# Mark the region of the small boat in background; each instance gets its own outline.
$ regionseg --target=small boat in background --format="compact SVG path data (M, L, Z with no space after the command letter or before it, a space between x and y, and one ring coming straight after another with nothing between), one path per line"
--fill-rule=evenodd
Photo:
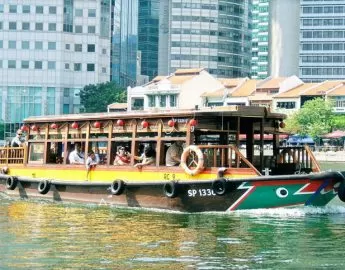
M273 113L263 107L229 106L203 109L129 113L104 113L32 117L25 119L21 129L26 135L26 145L22 147L0 147L0 192L18 198L37 198L55 201L69 201L87 203L106 204L118 206L166 209L188 212L217 211L230 211L242 209L272 208L304 205L325 206L338 194L340 200L345 201L344 173L338 172L322 172L318 163L307 145L286 147L281 146L279 139L286 115ZM99 156L98 164L90 167L83 164L70 164L69 155L76 144L80 145L85 153L92 151ZM182 142L184 146L180 166L166 166L167 149L175 142ZM135 166L141 147L148 145L155 150L154 163L146 166ZM120 166L114 165L114 160L120 147L131 153L128 162Z

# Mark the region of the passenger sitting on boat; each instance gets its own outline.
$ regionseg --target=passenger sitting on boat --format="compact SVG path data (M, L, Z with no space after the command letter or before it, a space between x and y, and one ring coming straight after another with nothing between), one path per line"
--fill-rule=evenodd
M130 163L130 154L126 151L125 147L121 146L116 154L116 156L113 164L118 166L127 165Z
M181 141L175 141L168 149L166 155L166 166L177 166L180 164L181 160L181 156L183 152L183 148L182 146L183 142Z
M21 136L22 136L22 132L19 128L16 133L16 136L12 139L11 143L11 147L19 147L23 146L25 142L24 141Z
M69 155L69 160L70 164L84 164L84 155L85 154L81 153L81 145L78 143L75 144L75 148Z
M155 162L155 151L151 146L147 145L148 146L145 146L143 154L139 157L138 156L134 156L134 159L139 161L141 162L136 164L133 166L140 168L144 166L154 164Z
M100 160L98 153L94 153L94 151L92 150L88 153L88 157L86 161L86 166L87 170L89 170L95 167L96 167L97 164L99 164Z

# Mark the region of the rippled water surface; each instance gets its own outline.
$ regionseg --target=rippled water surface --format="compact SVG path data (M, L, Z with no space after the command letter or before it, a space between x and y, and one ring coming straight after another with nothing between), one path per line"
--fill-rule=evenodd
M87 206L11 200L2 198L0 202L0 269L182 269L280 269L284 268L297 269L344 269L345 223L345 206L338 202L326 208L307 208L242 211L224 214L207 213L199 214L189 214L158 212L135 209L121 209L105 206Z

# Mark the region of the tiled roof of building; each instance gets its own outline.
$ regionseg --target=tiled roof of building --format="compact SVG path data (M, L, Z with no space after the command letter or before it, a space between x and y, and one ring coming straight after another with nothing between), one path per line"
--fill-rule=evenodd
M249 80L247 80L242 84L237 87L231 92L231 96L234 97L245 97L250 95L254 93L256 89L256 87L257 81L253 79Z
M301 93L301 96L314 96L325 95L327 91L328 91L332 89L341 83L343 82L341 81L325 81L323 82L318 84L317 86L307 89Z
M181 75L177 76L173 75L172 76L167 78L172 84L181 84L193 78L198 75Z
M271 101L272 99L272 95L269 95L265 93L261 93L263 94L259 94L248 96L248 100L253 101Z
M311 88L317 85L317 83L305 83L303 84L298 86L290 90L285 91L281 93L279 93L273 96L276 98L276 97L281 98L288 98L299 97L301 93L307 89Z
M192 74L196 75L200 73L200 72L204 70L204 68L192 68L190 69L179 69L174 72L175 75L182 75L186 74L190 75Z
M345 96L345 81L342 82L337 86L333 89L327 92L327 96Z
M225 87L214 91L208 92L203 93L201 96L202 97L223 97L224 95L228 90Z
M274 77L276 78L272 78L262 81L257 85L257 89L269 89L280 88L280 83L287 79L284 77Z
M236 87L240 82L244 80L244 78L218 78L218 82L219 80L224 86L225 87L227 88Z
M127 109L127 103L113 103L107 106L109 107L107 108L112 109Z

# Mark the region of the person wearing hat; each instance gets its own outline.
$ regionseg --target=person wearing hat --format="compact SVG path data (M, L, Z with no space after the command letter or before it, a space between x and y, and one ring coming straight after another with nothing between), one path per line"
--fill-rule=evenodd
M22 132L19 128L16 133L16 136L12 139L11 143L11 147L20 147L24 145L24 139L22 139Z
M114 162L113 164L119 166L125 165L129 165L130 161L130 154L126 151L125 147L121 146L120 148L119 146L118 152L117 152L115 157Z

